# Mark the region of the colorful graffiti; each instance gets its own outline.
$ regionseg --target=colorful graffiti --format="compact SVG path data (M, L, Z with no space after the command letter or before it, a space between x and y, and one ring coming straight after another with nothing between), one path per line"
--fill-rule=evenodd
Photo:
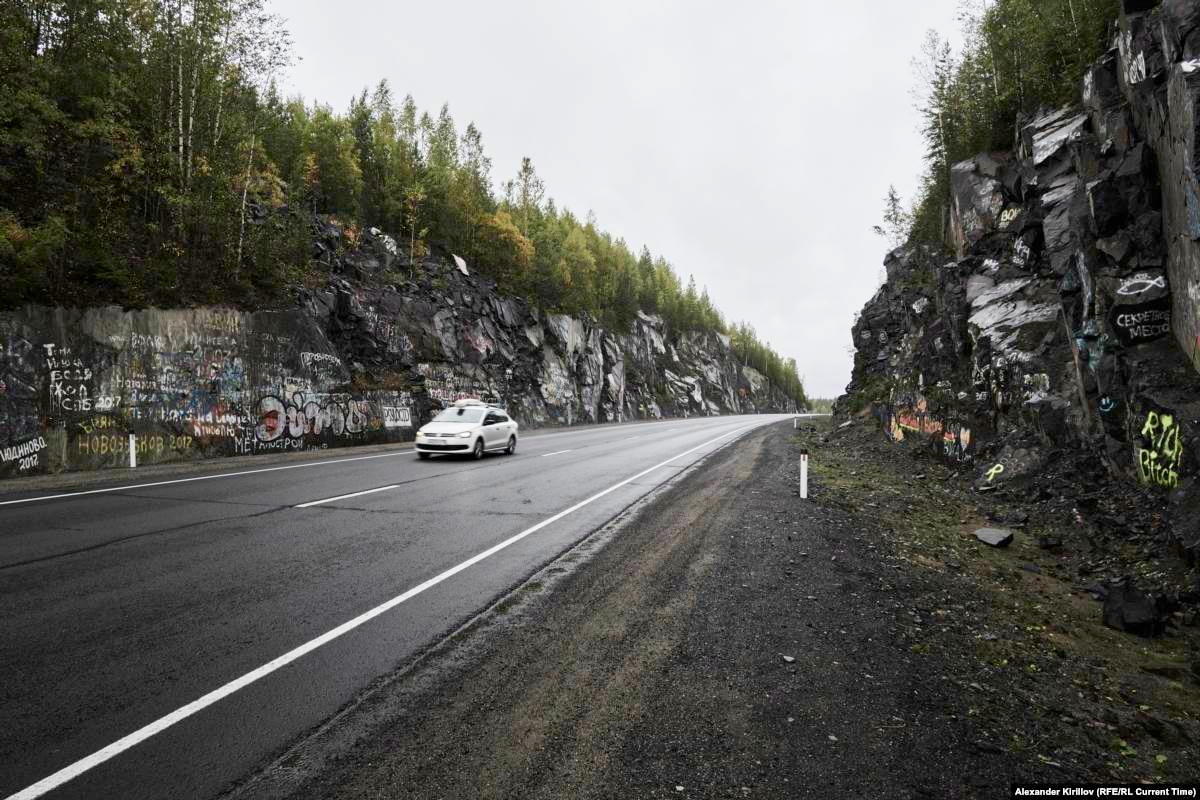
M935 439L940 443L942 456L954 461L969 461L973 456L973 435L970 427L936 418L929 412L927 399L920 397L896 408L889 408L884 411L883 421L886 433L893 442L902 442L910 435L919 435Z
M972 457L973 434L970 428L963 426L959 426L954 429L947 429L943 435L943 455L948 459L956 461L969 461Z
M350 372L327 338L300 312L243 313L222 309L83 312L34 308L19 315L0 315L0 477L27 473L128 466L131 433L139 464L286 450L303 450L373 442L400 441L412 434L412 399L407 392L388 390L351 392ZM28 341L28 331L54 331L52 338Z
M1035 451L1026 449L1006 450L997 461L984 469L981 475L983 482L989 486L999 481L1028 476L1041 466L1044 460L1043 456Z
M1143 483L1169 489L1178 488L1184 452L1180 426L1174 414L1158 410L1149 410L1140 434L1142 441L1136 450L1136 457L1139 475Z

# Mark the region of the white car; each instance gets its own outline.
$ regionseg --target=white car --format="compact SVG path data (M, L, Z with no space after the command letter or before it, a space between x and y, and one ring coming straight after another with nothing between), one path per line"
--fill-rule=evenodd
M510 455L516 452L518 437L518 424L508 416L504 409L486 404L478 400L459 400L453 406L442 411L429 423L419 429L416 434L415 449L420 459L426 459L435 454L469 454L478 459L482 458L485 452L503 452Z

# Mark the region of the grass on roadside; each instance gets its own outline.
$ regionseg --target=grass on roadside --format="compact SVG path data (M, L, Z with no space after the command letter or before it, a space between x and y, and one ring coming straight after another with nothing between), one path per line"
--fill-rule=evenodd
M1076 586L1063 558L1037 546L1037 534L1054 533L1032 519L1030 531L1018 531L1010 548L994 549L974 539L974 530L987 526L958 467L930 458L917 460L906 447L891 444L866 421L856 421L852 431L841 432L826 422L794 436L795 446L809 449L814 499L855 513L887 542L887 555L916 571L937 573L955 584L954 598L929 598L935 630L961 628L964 636L942 636L914 629L910 649L915 654L938 653L958 665L959 675L951 676L967 689L971 704L964 710L1010 750L1027 752L1052 766L1065 763L1125 781L1194 780L1195 752L1200 740L1200 680L1190 672L1200 638L1194 625L1160 639L1141 639L1103 626L1100 605ZM967 606L936 607L939 599L944 606L961 599Z

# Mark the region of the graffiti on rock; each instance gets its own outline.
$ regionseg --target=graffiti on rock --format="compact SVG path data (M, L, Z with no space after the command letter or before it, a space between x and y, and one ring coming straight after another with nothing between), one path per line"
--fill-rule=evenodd
M1134 345L1161 339L1169 333L1171 324L1171 310L1162 300L1158 302L1135 306L1116 306L1113 311L1112 318L1115 331L1122 342L1127 345Z
M412 428L411 410L409 407L387 406L382 406L384 427L389 429L396 428Z
M996 462L984 468L980 479L985 486L991 486L1000 481L1026 476L1041 466L1044 459L1036 452L1024 449L1010 451L1006 450Z
M1171 325L1170 289L1166 275L1158 270L1138 272L1120 281L1116 289L1115 301L1109 313L1110 327L1124 346L1135 345L1156 340L1168 335Z
M36 468L39 463L39 453L47 447L46 440L42 436L22 443L0 449L0 462L6 465L16 462L18 470L22 472Z
M326 433L336 436L350 436L364 432L370 417L369 403L344 397L332 397L297 393L288 401L269 395L260 399L257 411L257 423L254 430L256 440L261 443L275 442L283 438L295 440L311 437L319 438Z
M330 341L299 312L235 312L224 309L84 312L34 309L25 317L0 314L0 376L6 389L0 395L0 475L128 465L130 433L140 464L281 450L313 449L370 442L399 441L412 434L412 398L401 392L350 393L349 372ZM53 338L27 340L29 331L54 331Z
M449 366L422 363L418 365L418 372L424 379L424 389L429 399L443 405L449 405L460 399L469 398L480 398L491 393L480 389Z
M1137 448L1136 457L1140 477L1143 483L1170 489L1176 488L1179 484L1183 455L1183 442L1179 422L1173 413L1159 410L1149 410L1140 433L1142 441Z
M955 461L969 461L972 457L972 446L973 438L971 429L964 426L958 426L954 428L947 428L943 435L943 454L947 459Z
M46 367L48 371L47 378L48 391L53 405L57 410L67 412L101 410L109 410L119 405L120 398L109 396L93 396L91 386L94 375L92 368L84 363L83 359L73 352L71 348L58 344L48 343L43 346Z
M341 359L334 355L326 353L314 352L302 352L300 355L301 362L306 368L310 368L316 365L327 365L334 368L342 368L342 363Z
M911 400L900 407L885 410L885 429L890 439L897 443L905 441L906 436L914 434L929 437L939 442L943 456L954 461L970 461L973 456L973 435L970 427L936 418L928 412L928 402L924 397Z
M1030 262L1032 255L1032 249L1028 243L1019 238L1015 241L1012 259L1014 265L1019 268L1023 268Z
M1138 273L1130 278L1123 280L1117 292L1120 296L1135 296L1158 289L1163 290L1167 289L1166 277L1162 275L1154 276L1148 273Z

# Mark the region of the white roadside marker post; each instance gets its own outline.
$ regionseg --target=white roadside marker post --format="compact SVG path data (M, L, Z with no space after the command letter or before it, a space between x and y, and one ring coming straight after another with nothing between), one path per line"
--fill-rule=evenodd
M794 430L798 430L799 416L795 416L793 420L794 424Z
M136 450L136 434L129 432L129 466L131 470L137 467Z
M806 448L801 451L801 480L800 495L801 499L808 499L808 452Z

